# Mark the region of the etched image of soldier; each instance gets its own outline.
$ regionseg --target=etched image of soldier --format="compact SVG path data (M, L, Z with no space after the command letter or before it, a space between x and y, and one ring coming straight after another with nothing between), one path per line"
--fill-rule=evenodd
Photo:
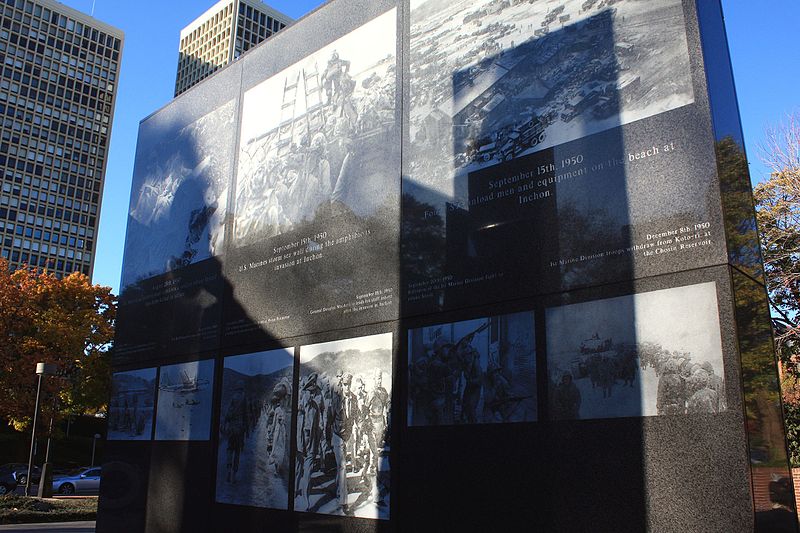
M297 419L298 428L297 433L297 453L295 499L295 507L301 509L310 509L311 503L309 496L311 485L311 477L312 471L318 470L321 459L321 446L323 431L322 410L323 398L317 382L317 373L311 373L302 380Z
M377 335L301 347L300 393L297 420L297 444L295 509L299 511L383 519L389 518L389 441L391 390L384 385L391 382L392 334Z
M380 161L387 148L395 120L395 18L385 14L251 89L245 94L236 198L234 237L236 246L246 245L290 231L321 216L334 216L349 210L361 215L369 213L383 201L379 194L388 190ZM364 38L360 32L370 36L370 46L366 48L358 41Z
M273 473L287 479L289 474L289 449L290 427L289 423L291 408L291 395L292 387L288 378L284 377L274 388L267 405L265 406L267 421L267 439L268 463Z
M409 331L409 424L414 425L443 425L531 421L536 419L535 345L532 313L526 312L421 328Z
M222 394L220 406L219 447L217 467L216 502L288 510L290 463L290 450L293 360L295 356L290 348L225 358Z
M550 416L556 420L635 416L714 414L726 409L719 323L715 285L711 282L547 309L548 350L550 375Z
M572 374L569 371L563 374L560 382L552 389L551 410L551 416L555 419L561 420L578 419L580 416L580 410L582 399L580 391L574 383Z
M244 447L246 433L248 433L248 416L244 393L244 382L240 381L233 390L233 395L225 409L221 424L220 431L226 442L226 469L225 482L230 483L236 483L239 468L241 453Z

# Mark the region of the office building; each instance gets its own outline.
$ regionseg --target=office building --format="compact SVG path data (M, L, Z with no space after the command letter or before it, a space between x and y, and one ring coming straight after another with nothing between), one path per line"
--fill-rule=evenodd
M180 36L179 57L175 88L175 97L180 94L237 58L243 53L293 22L291 18L256 0L221 0L182 30Z
M0 4L0 134L0 252L13 269L26 265L45 268L59 276L76 271L91 275L94 263L94 254L123 43L123 32L71 8L50 0L6 0Z

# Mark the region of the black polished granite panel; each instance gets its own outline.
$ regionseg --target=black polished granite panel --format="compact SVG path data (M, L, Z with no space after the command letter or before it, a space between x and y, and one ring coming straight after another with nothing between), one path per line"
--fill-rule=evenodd
M402 251L404 316L457 308L476 301L490 302L724 263L726 254L710 117L693 10L677 1L594 3L567 3L561 6L516 4L480 14L469 5L433 0L411 9L403 180L403 230Z
M302 24L289 28L271 40L281 53L270 47L259 48L242 59L244 74L237 168L232 197L232 227L224 274L230 286L225 310L223 335L224 345L243 344L267 335L282 337L394 319L398 312L398 263L400 120L398 9L393 1L329 4L306 18Z
M759 282L764 283L762 260L757 231L749 171L741 126L734 82L721 8L718 2L701 2L697 3L701 40L706 67L706 73L716 148L718 171L728 248L729 263Z
M121 364L215 348L218 343L222 306L223 282L220 256L224 253L226 226L229 217L228 198L233 169L234 135L238 117L238 89L242 69L237 65L227 69L200 87L192 89L140 123L126 238L116 341L116 362Z
M430 398L416 391L413 364L405 373L410 408L400 456L402 531L435 531L447 528L469 531L491 530L596 531L752 531L752 499L748 481L747 441L742 430L743 412L732 298L727 267L715 267L525 300L440 315L440 323L459 324L506 310L515 314L534 311L536 320L540 417L533 423L412 426L418 408ZM409 320L408 357L415 348L415 331L435 329L429 318ZM635 364L629 380L625 380L626 361L632 357ZM492 388L487 382L483 389L483 400L491 397ZM561 380L569 373L573 394ZM677 395L669 386L680 383Z

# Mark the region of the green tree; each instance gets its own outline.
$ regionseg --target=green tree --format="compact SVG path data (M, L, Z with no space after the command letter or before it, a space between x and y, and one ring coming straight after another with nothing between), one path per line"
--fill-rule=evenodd
M54 363L59 369L59 377L45 379L45 397L57 395L59 411L75 414L92 413L104 408L110 387L109 351L113 337L116 308L116 298L109 287L91 284L87 276L76 272L60 280L51 274L25 269L10 271L7 262L0 260L0 334L6 341L0 345L0 415L19 431L29 425L35 400L36 384L35 366L37 362Z
M754 192L766 281L772 312L778 325L775 334L776 348L783 372L781 385L784 404L784 412L793 465L800 465L800 373L798 367L800 360L800 272L800 116L790 116L787 121L768 131L765 142L761 149L763 160L771 170L769 179L757 185Z

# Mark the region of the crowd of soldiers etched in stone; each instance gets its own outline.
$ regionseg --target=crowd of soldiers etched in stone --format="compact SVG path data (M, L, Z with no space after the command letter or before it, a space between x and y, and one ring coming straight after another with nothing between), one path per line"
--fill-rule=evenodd
M693 361L692 354L684 351L671 351L656 343L646 342L613 344L611 339L602 339L596 333L592 338L582 341L579 356L573 359L569 368L561 370L554 375L559 381L550 384L550 416L555 419L581 419L581 406L584 399L577 381L588 380L592 389L602 389L602 400L610 400L620 394L619 387L634 388L644 372L651 368L657 378L657 395L654 415L677 415L707 413L719 413L725 409L724 382L723 377L717 374L711 361Z
M123 394L113 400L110 407L115 412L114 416L109 416L109 431L121 433L132 436L140 436L144 435L145 429L152 418L152 402L146 409L144 405L140 405L139 395L127 395Z
M149 440L151 436L155 398L155 368L136 371L117 373L112 376L112 395L109 402L108 429L110 440Z
M389 433L390 396L383 384L383 371L377 370L370 376L356 375L340 370L335 375L313 372L301 379L297 420L297 456L295 482L295 510L359 516L359 508L367 506L378 506L378 515L388 516L388 479L381 466L388 452L387 442Z
M381 75L377 69L358 83L351 69L351 63L334 50L327 59L327 64L321 74L310 67L287 75L281 107L281 120L276 129L242 147L239 182L237 189L235 239L240 244L247 244L288 231L305 220L312 220L320 207L329 206L336 212L345 208L349 185L358 171L361 156L374 149L369 140L384 144L383 131L391 129L395 119L395 68L392 62Z
M477 346L476 337L491 328L492 322L487 321L458 339L451 341L440 333L432 342L410 347L412 351L409 369L409 425L444 425L530 421L535 419L536 405L533 345L530 339L526 342L506 342L502 339L488 343L487 353L482 355ZM514 373L507 367L513 357L526 360Z
M713 365L708 361L698 362L692 360L692 355L685 352L663 350L658 346L651 346L649 350L643 350L639 357L642 369L649 367L653 368L659 377L658 386L657 409L659 415L684 414L718 413L726 409L726 403L723 376L716 374Z

